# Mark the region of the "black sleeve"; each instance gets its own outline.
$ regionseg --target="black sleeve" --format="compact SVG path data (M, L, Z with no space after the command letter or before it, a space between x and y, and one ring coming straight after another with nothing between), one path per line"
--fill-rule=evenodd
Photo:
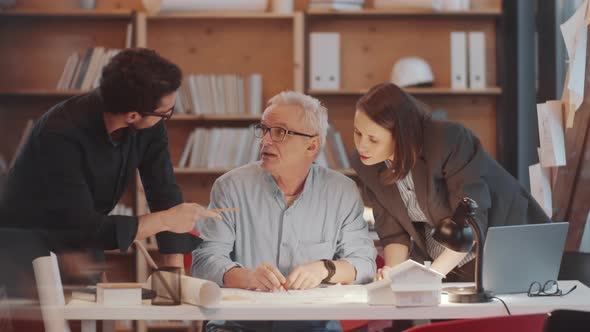
M176 181L169 151L167 131L163 120L150 129L149 145L139 166L139 172L151 213L166 210L184 202L182 193ZM156 236L160 252L165 254L190 253L200 244L201 240L190 233L180 234L169 232L159 232Z
M137 218L128 216L105 216L94 209L93 197L83 172L82 163L82 152L79 144L63 135L52 133L41 135L38 143L39 153L39 164L44 170L42 180L46 198L45 203L45 211L47 211L47 218L52 224L47 226L44 230L52 234L52 238L57 240L56 246L64 246L56 249L98 248L105 249L119 249L125 252L136 236L138 224Z

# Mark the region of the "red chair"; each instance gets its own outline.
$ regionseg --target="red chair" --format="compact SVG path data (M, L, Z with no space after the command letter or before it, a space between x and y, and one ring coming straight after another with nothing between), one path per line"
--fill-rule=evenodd
M532 315L525 315L507 316L483 318L474 319L458 320L435 323L414 327L404 332L470 332L474 331L481 332L542 332L544 324L547 314L534 314Z
M183 261L186 273L189 275L191 275L192 255L192 253L185 253L183 257ZM201 234L197 231L194 230L189 232L190 233L197 237L201 236L199 235Z

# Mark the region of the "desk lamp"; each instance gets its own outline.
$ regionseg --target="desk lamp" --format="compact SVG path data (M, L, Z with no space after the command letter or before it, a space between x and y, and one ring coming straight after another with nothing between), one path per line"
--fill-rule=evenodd
M491 301L492 293L484 290L482 284L482 269L483 251L481 231L475 219L475 213L478 207L477 202L465 196L461 201L456 209L452 218L444 218L432 231L432 235L433 239L448 249L459 252L469 252L475 243L476 248L475 267L475 287L454 287L445 289L448 294L448 301L454 303L479 303Z

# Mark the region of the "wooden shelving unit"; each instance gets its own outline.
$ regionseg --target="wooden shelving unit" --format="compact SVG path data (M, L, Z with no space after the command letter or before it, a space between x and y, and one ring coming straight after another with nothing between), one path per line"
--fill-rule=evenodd
M187 114L176 114L169 120L174 122L181 121L210 121L223 121L225 122L230 121L234 122L237 121L250 123L251 122L256 122L260 121L260 115L244 114L209 114L205 115Z
M281 14L269 12L197 12L188 11L186 12L181 12L163 13L148 15L149 20L158 20L181 19L254 19L258 20L271 19L293 19L294 14Z
M433 88L427 87L425 88L410 88L404 89L409 93L416 96L437 95L444 96L448 95L461 96L487 96L485 95L493 96L502 95L502 89L498 87L492 87L484 89L462 89L440 88ZM355 90L307 90L307 94L318 96L357 96L359 97L368 91L368 87L367 89Z
M369 9L350 11L322 10L312 10L305 12L310 16L318 17L323 16L344 17L348 18L355 17L439 17L465 18L480 17L498 17L502 15L501 9L496 8L482 9L474 9L462 11L454 10L436 11L432 10L410 9L409 10L399 9L386 10L382 9Z
M450 119L460 122L475 132L493 157L498 152L496 119L504 92L497 74L500 60L497 51L502 41L499 26L503 14L500 0L471 0L475 7L469 11L436 12L432 11L370 10L338 12L334 11L305 11L308 0L296 0L296 12L292 14L233 12L193 12L150 15L142 12L134 13L139 1L104 0L97 10L82 10L74 7L78 2L70 0L22 0L17 9L0 11L0 72L0 133L0 151L8 160L12 157L24 125L29 118L35 118L60 101L84 91L56 91L56 86L67 57L73 52L100 45L109 48L124 48L127 23L133 23L135 45L154 49L180 66L185 74L242 74L261 73L263 81L263 102L284 89L304 92L318 98L328 107L330 123L341 133L347 152L353 151L353 121L355 101L372 86L390 79L391 70L396 60L406 56L421 56L431 65L435 79L433 87L406 89L435 110L444 110ZM487 89L479 90L454 90L450 88L450 31L484 31L486 38ZM310 32L340 32L341 58L340 89L333 91L309 89L308 41ZM260 115L242 114L177 114L167 123L172 162L177 165L190 132L197 127L226 127L243 128L259 121ZM186 200L207 204L212 183L229 169L190 169L176 168L175 173ZM135 264L124 275L134 275L139 282L147 278L147 268L142 257L108 252L108 257L117 263L127 264L135 258ZM126 206L140 201L141 188L131 188L137 199L130 192L124 199ZM337 170L352 178L358 178L352 169ZM136 206L138 214L146 211L139 202ZM146 325L138 323L139 331L145 331ZM164 323L164 328L174 327Z
M407 91L429 105L432 110L443 111L449 119L459 122L474 131L492 156L497 156L497 114L503 92L497 76L498 60L499 26L502 15L501 0L479 0L472 1L473 9L466 11L399 10L326 11L307 11L305 21L306 43L311 32L337 32L340 36L340 89L333 91L308 89L309 78L306 71L306 92L321 99L328 108L331 123L342 135L347 151L353 150L352 121L356 101L371 87L379 83L389 81L392 69L396 61L402 57L415 56L423 58L433 68L434 86L425 88L408 88ZM485 33L486 43L486 54L487 88L478 90L467 89L461 90L451 89L450 35L451 31L481 31Z
M7 10L0 10L0 17L3 18L17 17L22 18L48 18L69 19L73 18L94 19L102 20L109 19L130 19L132 15L132 10L101 10L97 9L93 10L78 9L60 10L51 9L47 10L33 9L9 9Z
M24 90L4 91L0 91L0 98L18 97L35 98L66 98L81 94L87 91L73 90L64 90L66 91L46 89L48 90L40 89L22 89Z

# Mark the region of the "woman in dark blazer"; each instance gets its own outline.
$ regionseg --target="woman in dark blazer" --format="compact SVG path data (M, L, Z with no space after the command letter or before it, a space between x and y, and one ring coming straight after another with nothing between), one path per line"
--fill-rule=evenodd
M411 257L418 260L432 260L432 268L446 275L453 270L450 280L467 281L473 278L474 264L474 253L460 253L449 250L432 240L430 232L442 219L450 217L462 198L469 197L476 201L479 206L476 217L484 238L488 227L495 226L550 222L549 218L526 190L485 151L477 137L469 130L457 123L432 119L427 107L392 83L384 83L374 87L357 102L354 123L354 140L356 148L352 157L352 164L364 185L366 194L373 208L377 232L383 246L386 266L394 266Z

